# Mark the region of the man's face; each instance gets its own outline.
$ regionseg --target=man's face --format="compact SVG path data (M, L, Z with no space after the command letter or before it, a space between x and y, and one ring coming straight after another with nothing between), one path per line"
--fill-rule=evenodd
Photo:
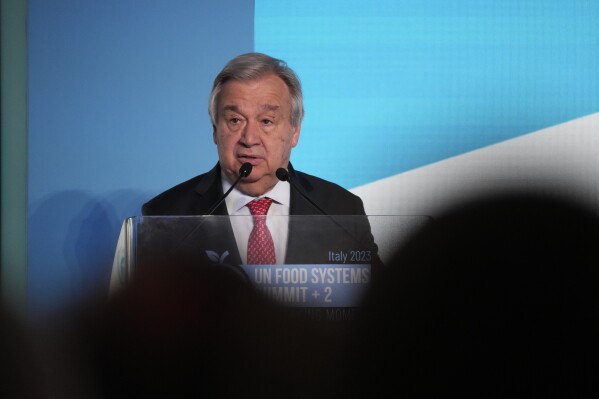
M291 106L289 89L279 77L273 74L268 74L256 80L248 81L229 80L222 87L218 107L218 118L213 134L214 141L217 146L220 165L227 178L232 182L237 179L241 165L246 162L252 163L253 167L251 174L242 180L237 187L242 191L253 196L259 196L271 189L277 183L276 170L281 167L288 167L291 149L297 145L300 131L300 125L293 127L290 123Z

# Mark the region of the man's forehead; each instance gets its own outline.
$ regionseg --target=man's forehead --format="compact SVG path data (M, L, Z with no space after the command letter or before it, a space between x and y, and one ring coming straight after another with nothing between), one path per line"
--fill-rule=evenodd
M223 84L221 97L220 95L218 108L224 112L250 113L260 113L267 112L288 114L291 103L289 89L283 80L278 76L274 74L266 74L254 79L244 80L230 79Z

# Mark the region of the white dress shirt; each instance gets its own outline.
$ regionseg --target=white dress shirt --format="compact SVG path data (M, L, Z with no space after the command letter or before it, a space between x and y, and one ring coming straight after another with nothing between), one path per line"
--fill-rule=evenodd
M242 264L247 264L247 255L248 239L253 227L253 220L249 209L246 205L253 200L265 197L270 197L273 201L268 211L266 224L270 232L274 242L276 260L277 264L284 264L287 249L288 227L288 220L290 205L290 184L279 181L270 191L259 197L253 197L245 194L235 188L231 192L225 200L233 229L237 245L241 256ZM221 177L223 192L226 192L231 187L232 183L225 178Z

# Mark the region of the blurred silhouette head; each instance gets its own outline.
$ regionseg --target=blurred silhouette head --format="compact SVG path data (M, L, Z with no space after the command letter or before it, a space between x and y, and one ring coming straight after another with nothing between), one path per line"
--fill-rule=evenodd
M245 275L238 269L222 264L145 264L145 269L137 271L131 283L113 298L110 303L84 325L82 333L85 351L89 353L84 361L101 398L129 398L135 395L147 398L182 397L236 397L249 395L263 397L313 397L320 389L316 381L322 360L319 349L326 348L327 343L317 339L320 335L312 327L290 316L288 310L268 300L251 286Z
M363 326L358 336L362 345L353 370L368 376L360 386L362 392L389 388L400 394L417 397L454 393L464 396L503 397L560 396L579 397L597 393L594 382L599 372L597 344L599 314L598 285L599 251L599 222L595 214L575 204L555 198L513 193L463 204L448 211L410 241L395 258L371 292L365 307Z

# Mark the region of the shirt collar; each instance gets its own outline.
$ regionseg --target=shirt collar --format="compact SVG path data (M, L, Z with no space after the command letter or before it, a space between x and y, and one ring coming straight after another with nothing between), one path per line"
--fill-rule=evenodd
M271 198L276 203L290 208L290 186L287 182L278 181L276 185L268 192L258 197L254 197L246 194L235 188L230 192L225 201L230 214L234 214L244 207L250 202L256 199L267 197ZM223 192L227 192L232 185L225 176L221 172L221 181Z

